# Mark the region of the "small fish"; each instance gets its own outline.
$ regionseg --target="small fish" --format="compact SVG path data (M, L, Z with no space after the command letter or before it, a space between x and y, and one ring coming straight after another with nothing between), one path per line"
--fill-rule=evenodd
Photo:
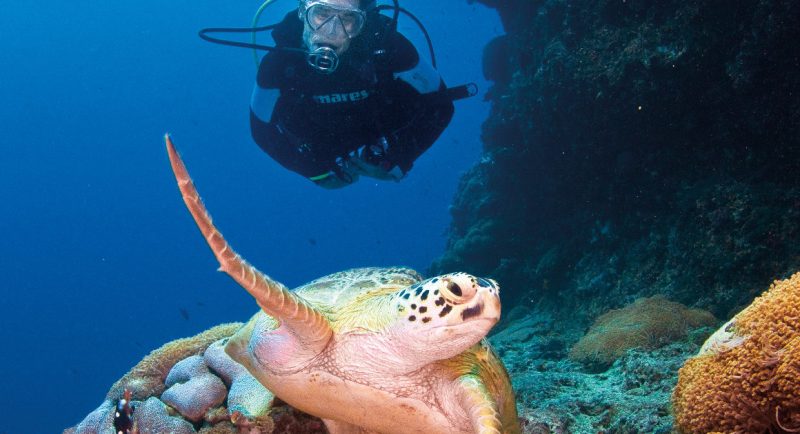
M133 422L132 415L134 411L134 408L131 403L132 395L131 391L129 389L125 389L123 396L117 403L114 418L114 423L115 433L120 434L134 434L138 433L138 430Z
M312 245L316 245L317 243L317 241L313 238L308 238L308 242Z
M189 320L189 314L186 308L180 308L180 313L184 320Z

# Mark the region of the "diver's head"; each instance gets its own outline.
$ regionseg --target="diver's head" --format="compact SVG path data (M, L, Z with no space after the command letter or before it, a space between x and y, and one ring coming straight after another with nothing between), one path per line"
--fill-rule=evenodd
M351 40L359 35L366 25L367 9L375 6L375 0L300 0L299 15L304 24L303 40L310 53L309 62L322 72L334 72L338 63L338 56L342 55L349 47Z

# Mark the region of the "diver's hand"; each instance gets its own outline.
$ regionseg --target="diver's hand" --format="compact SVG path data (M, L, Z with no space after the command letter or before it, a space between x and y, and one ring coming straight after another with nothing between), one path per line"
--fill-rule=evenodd
M357 167L358 174L382 180L391 180L398 181L404 177L405 173L400 168L385 161L380 164L373 164L370 162L365 161L359 157L354 157L350 159L351 165Z
M358 180L360 174L358 167L352 164L349 159L338 158L336 162L336 165L328 172L324 174L310 178L314 183L321 187L328 189L338 189L354 183Z
M365 145L350 154L348 160L352 166L354 166L359 174L377 179L398 181L406 175L397 165L393 163L388 155L389 147L389 143L386 137L381 137L376 143Z
M379 166L387 163L387 155L390 147L388 139L384 136L382 136L374 143L365 145L360 147L352 156L358 158L364 162L375 166Z

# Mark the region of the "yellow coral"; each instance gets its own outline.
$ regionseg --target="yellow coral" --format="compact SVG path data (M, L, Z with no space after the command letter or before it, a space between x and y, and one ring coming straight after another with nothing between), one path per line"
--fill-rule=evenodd
M569 356L572 360L603 365L609 365L632 348L640 348L653 349L685 336L690 329L699 327L716 325L717 321L711 313L698 309L690 309L679 303L670 301L662 296L658 295L653 297L639 299L624 308L612 310L600 316L585 335L571 349Z
M785 281L775 281L767 291L710 338L699 355L687 361L680 371L678 384L673 393L672 402L677 429L685 433L704 433L715 431L731 433L800 432L800 272Z

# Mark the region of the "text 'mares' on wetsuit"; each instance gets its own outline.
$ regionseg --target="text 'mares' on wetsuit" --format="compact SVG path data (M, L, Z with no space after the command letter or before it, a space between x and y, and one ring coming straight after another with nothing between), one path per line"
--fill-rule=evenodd
M350 48L342 55L338 68L332 74L323 74L311 68L303 54L289 51L270 51L261 61L251 102L251 131L257 144L284 167L319 183L327 177L334 176L348 183L345 167L349 157L373 148L379 151L368 155L371 163L387 171L407 173L416 159L433 144L451 120L454 109L452 101L443 91L446 87L438 72L420 56L414 46L398 32L386 30L386 18L375 12L369 18L363 32L352 40ZM278 47L303 47L303 23L297 19L297 12L291 12L271 33Z

